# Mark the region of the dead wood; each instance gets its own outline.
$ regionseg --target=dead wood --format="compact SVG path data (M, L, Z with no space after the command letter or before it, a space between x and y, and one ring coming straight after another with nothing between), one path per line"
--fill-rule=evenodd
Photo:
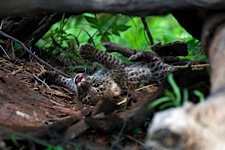
M111 113L117 109L119 109L119 106L115 104L112 100L106 99L102 99L102 101L101 99L93 109L92 112L92 116L93 116L100 113L104 113L106 115Z
M7 1L2 1L2 6L1 4L0 11L1 17L12 15L28 13L39 13L44 11L51 12L66 12L71 13L78 14L86 12L95 12L120 13L128 15L153 15L171 12L175 10L180 10L198 8L202 8L216 10L224 10L225 6L225 2L216 0L194 0L196 1L188 0L166 0L168 1L160 0L157 1L153 0L146 0L142 1L136 0L123 0L125 1L110 0L106 1L102 0L78 0L74 1L68 0L31 0L33 1L25 0L21 0L19 4L16 0L11 0Z
M10 35L14 37L27 44L28 42L30 46L34 46L35 43L49 30L52 25L60 19L62 15L57 13L51 14L42 13L40 14L34 14L22 16L7 17L2 20L2 26L1 30Z
M159 56L163 57L164 56L187 56L188 54L188 50L187 43L178 41L174 42L162 45L160 44L158 44L153 47L155 53L156 52Z
M151 46L151 47L154 51L155 52L161 57L165 57L165 59L169 59L168 56L187 56L188 54L187 48L187 44L184 42L177 41L172 43L162 45L159 43L157 43ZM110 52L117 52L125 56L125 57L129 57L134 54L138 52L139 51L122 45L121 45L111 42L104 42L100 43L108 50L105 51ZM173 58L173 61L177 61L180 59L176 58ZM172 59L171 57L170 59Z
M200 40L201 38L202 29L205 21L210 13L214 13L208 10L196 9L190 9L192 10L188 10L188 14L186 10L173 11L172 13L173 15L177 20L181 26L185 28L185 30L189 33L195 38Z
M32 15L16 16L3 18L1 22L2 26L1 25L1 30L10 35L16 38L18 38L22 41L24 42L27 36L28 36L34 31L38 28L39 24L39 23L43 18L46 15L44 14L32 14Z
M90 115L91 111L91 109L89 108L83 108L82 110L75 112L77 113L73 115L57 121L55 121L52 124L40 127L37 131L32 133L32 131L30 134L34 135L37 137L39 137L44 138L49 137L52 139L57 138L53 136L56 135L58 135L63 132L65 132L65 136L68 140L68 137L74 137L73 133L78 132L82 133L84 131L80 129L85 128L85 126L82 126L82 128L77 128L74 131L74 124L76 124L76 127L79 126L79 121L84 119L86 117ZM77 135L79 135L78 133Z
M98 114L91 117L87 117L85 120L85 121L90 127L91 128L109 133L112 132L116 131L120 131L125 124L125 126L124 131L128 131L134 129L139 126L143 124L146 119L151 116L154 110L148 110L147 108L150 103L154 100L162 95L163 92L161 87L152 95L148 97L142 98L140 98L144 100L138 103L137 103L135 107L131 109L122 111L117 113L115 112L108 115L100 115Z
M41 25L36 29L34 29L36 30L26 38L26 40L27 38L26 43L29 43L30 47L31 46L35 45L38 40L42 38L40 37L43 37L51 27L52 25L61 19L62 14L56 13L52 13L54 14L49 14L49 17L45 20L43 24ZM28 40L32 40L28 42L27 42Z

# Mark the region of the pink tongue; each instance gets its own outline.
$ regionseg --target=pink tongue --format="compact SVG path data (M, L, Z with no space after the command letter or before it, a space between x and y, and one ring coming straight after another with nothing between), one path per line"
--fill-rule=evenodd
M77 75L76 79L75 80L76 84L80 83L83 78L83 76L81 75Z

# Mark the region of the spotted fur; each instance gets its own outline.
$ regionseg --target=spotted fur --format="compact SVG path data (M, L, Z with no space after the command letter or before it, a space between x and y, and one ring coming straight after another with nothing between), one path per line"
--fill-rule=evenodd
M72 78L68 78L58 74L52 71L46 71L44 72L43 72L37 75L39 79L40 78L43 82L44 81L49 84L53 84L52 83L54 84L61 85L69 89L75 94L77 95L78 94L78 90L76 85L75 82L75 78L77 77Z

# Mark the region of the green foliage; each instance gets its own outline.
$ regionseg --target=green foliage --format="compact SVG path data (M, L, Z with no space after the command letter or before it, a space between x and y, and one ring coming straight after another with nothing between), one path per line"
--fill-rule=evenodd
M19 143L17 141L15 134L11 133L13 134L9 134L9 138L15 146L19 147Z
M44 150L63 150L65 149L60 146L54 146L50 145Z
M194 90L193 93L198 97L200 102L204 102L205 101L205 97L203 93L197 90Z
M73 56L77 57L79 56L75 50L75 46L76 46L78 41L74 35L70 33L67 33L65 29L68 22L68 19L65 19L63 15L62 18L57 27L52 30L49 31L39 42L39 44L41 47L49 52L54 55L59 55L62 59L66 58L67 59L71 59L75 57Z
M50 145L44 150L64 150L64 148L60 146L56 146ZM81 149L77 146L75 146L74 150L79 150Z
M75 66L78 68L84 68L88 66L81 58L78 53L78 49L80 45L86 43L90 43L100 49L105 49L101 46L101 42L110 41L136 49L144 50L145 49L151 49L142 23L140 17L132 17L119 14L115 15L102 13L98 14L85 13L81 15L73 16L66 18L63 14L61 21L52 26L52 27L46 34L42 39L37 42L37 45L52 55L58 56L60 58L65 62L68 61L73 62L74 66L67 68L67 70L73 71ZM206 60L206 59L200 49L200 42L195 39L185 31L171 14L163 16L153 16L145 17L154 40L154 42L159 42L162 44L164 44L176 41L182 41L187 42L189 50L189 55L181 59L202 60ZM127 60L119 54L114 54L118 56L123 60Z
M181 56L180 58L183 59L193 60L206 62L208 61L206 55L205 55L201 46L201 45L200 41L199 41L195 39L192 39L187 42L188 50L189 53L188 56L184 57Z
M135 134L139 134L143 133L142 128L136 128L134 132Z
M188 102L189 98L188 90L184 88L182 91L183 93L183 97L181 91L181 90L176 83L173 78L173 74L169 74L168 77L168 81L172 88L172 91L166 90L165 91L165 96L157 99L148 106L148 109L152 109L156 107L159 107L160 110L165 109L171 107L178 107L183 105ZM206 99L205 98L203 94L199 91L196 90L192 92L199 97L199 101L202 102Z
M168 81L170 84L173 90L173 92L168 90L165 90L165 96L158 99L153 102L149 105L149 109L151 109L155 107L160 105L160 109L164 109L168 107L176 106L177 107L182 105L181 102L181 93L180 89L177 85L173 78L173 74L169 74L168 77Z

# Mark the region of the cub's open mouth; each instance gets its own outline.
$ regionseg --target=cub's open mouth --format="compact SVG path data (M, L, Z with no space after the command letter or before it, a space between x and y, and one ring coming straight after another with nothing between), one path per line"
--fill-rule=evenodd
M78 86L80 86L81 82L85 81L84 76L81 72L79 75L78 73L75 77L75 84Z

